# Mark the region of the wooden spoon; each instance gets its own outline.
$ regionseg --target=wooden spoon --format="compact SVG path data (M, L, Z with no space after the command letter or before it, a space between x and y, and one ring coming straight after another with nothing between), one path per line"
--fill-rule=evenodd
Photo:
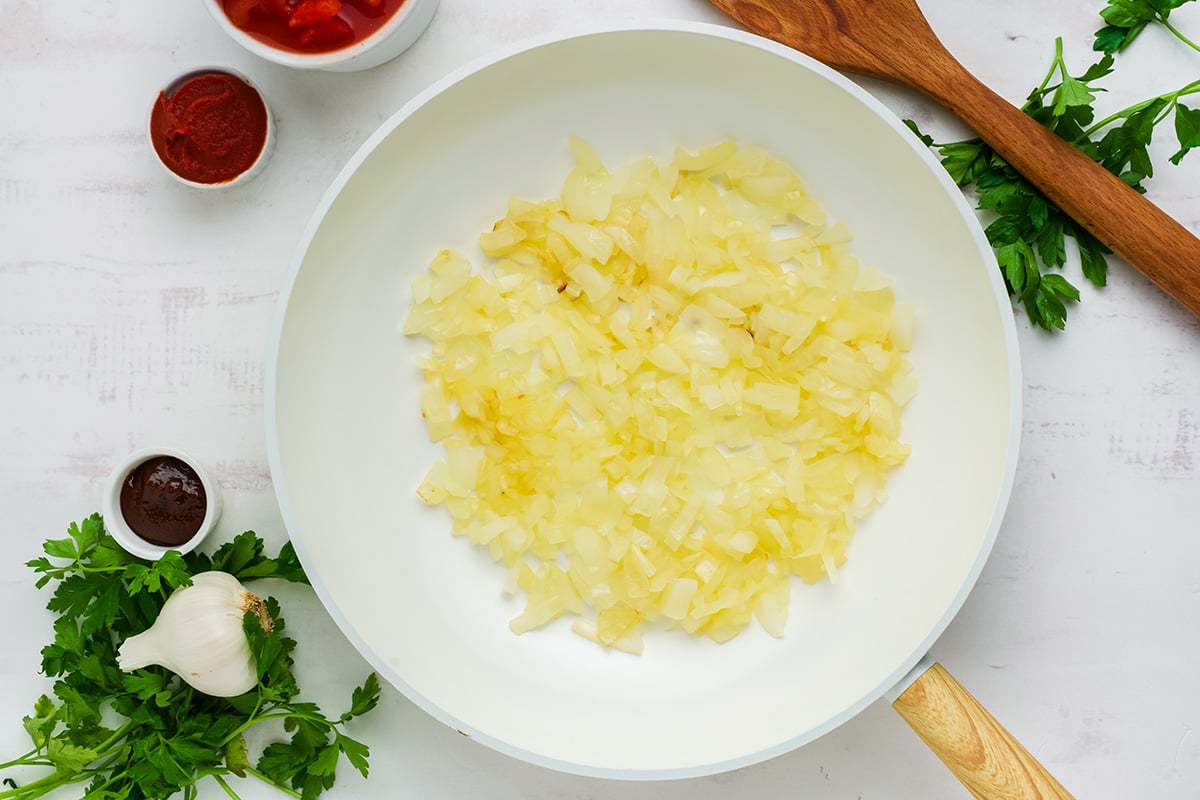
M753 32L796 49L836 69L880 79L917 90L958 116L1018 171L1097 238L1196 315L1200 317L1200 239L1116 177L983 85L944 48L913 0L709 0L714 5Z

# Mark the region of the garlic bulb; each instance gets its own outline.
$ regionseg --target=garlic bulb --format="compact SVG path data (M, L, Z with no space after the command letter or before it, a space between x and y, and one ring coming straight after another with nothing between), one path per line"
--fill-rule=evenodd
M257 684L256 663L243 629L243 616L247 610L254 610L262 621L265 629L270 631L270 620L262 600L250 592L232 575L217 570L193 575L192 585L175 590L167 600L151 628L126 640L118 649L117 662L120 669L127 672L153 664L162 666L172 671L197 690L216 697L233 697L247 692Z

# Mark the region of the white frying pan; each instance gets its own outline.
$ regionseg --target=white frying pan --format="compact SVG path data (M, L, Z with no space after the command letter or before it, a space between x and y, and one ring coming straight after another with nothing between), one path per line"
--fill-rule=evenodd
M384 677L430 714L490 747L539 765L586 775L631 779L681 778L737 768L791 750L836 727L902 682L956 613L979 574L999 528L1013 479L1019 433L1021 386L1012 314L994 260L971 210L937 163L885 108L841 75L767 40L717 26L671 23L648 29L607 31L539 41L453 75L409 103L368 140L330 188L308 228L286 284L271 357L267 408L272 472L287 528L321 599L350 640ZM426 508L413 492L440 449L429 442L420 414L418 357L425 345L400 334L412 280L443 246L472 250L478 234L503 214L508 194L540 198L555 193L571 163L566 138L581 136L612 163L648 153L668 158L675 146L698 147L726 138L766 147L795 166L828 212L851 226L857 256L896 278L897 295L918 309L913 359L922 387L902 421L913 455L888 483L889 500L860 528L837 584L795 586L785 639L775 641L754 627L723 646L675 632L648 632L644 656L607 652L558 624L517 638L507 628L521 601L503 596L504 569L465 540L452 537L443 510ZM935 746L961 770L1007 770L1000 735L981 723L948 717L966 705L933 706L930 698L948 686L937 671L924 674L897 704L925 737L976 736L959 755ZM1015 767L1015 780L1041 781L1031 769Z

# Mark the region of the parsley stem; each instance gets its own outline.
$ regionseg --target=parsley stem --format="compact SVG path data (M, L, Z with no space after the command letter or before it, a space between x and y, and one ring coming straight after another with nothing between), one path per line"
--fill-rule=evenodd
M1063 41L1062 37L1056 37L1055 46L1055 54L1054 61L1051 67L1052 74L1056 66L1064 82L1069 78L1068 69L1064 59L1063 50Z
M255 718L263 709L264 699L262 691L258 691L257 695L255 705L250 714L249 719ZM262 685L262 679L260 678L259 682L260 688Z
M118 781L119 778L124 776L119 774L114 774L93 790L93 793L98 794L102 793L107 787Z
M1053 62L1038 87L1030 93L1029 98L1021 108L1022 111L1027 111L1030 104L1035 96L1040 98L1045 92L1056 71L1061 69L1065 71L1065 65L1063 62L1063 41L1062 37L1057 37L1055 44L1055 58Z
M266 783L289 795L298 800L303 796L299 793L288 787L280 784L274 781L263 773L252 767L245 767L244 769L247 774L252 775Z
M127 569L127 565L122 565L111 567L89 567L81 564L78 564L64 569L64 573L68 571L73 571L83 573L99 574L112 573L124 573Z
M0 769L6 769L13 766L22 765L27 765L34 762L26 761L39 754L39 748L35 748L27 753L15 759L4 763L0 763Z
M218 784L229 796L233 800L241 800L238 794L234 792L222 776L218 774L214 774L213 777Z
M39 766L52 767L56 766L54 763L48 760L29 760L17 759L0 765L0 769L6 769L12 766Z
M1198 45L1185 35L1170 22L1166 16L1160 16L1156 19L1182 42L1194 50L1200 51L1200 45Z
M278 713L271 713L257 717L253 717L236 728L221 741L219 745L223 747L253 726L263 722L275 719L300 719L315 723L333 729L333 723L322 717L298 713L289 710Z
M1168 99L1168 105L1156 120L1155 124L1168 114L1179 98L1200 92L1200 80L1196 80L1175 91L1150 98L1113 113L1092 125L1083 132L1076 142L1083 142L1091 138L1094 133L1109 125L1119 119L1126 118L1149 106L1160 99Z
M133 728L135 723L131 721L128 721L115 731L106 739L95 748L97 753L102 754L110 747L121 739Z
M62 774L56 772L39 779L12 789L0 791L0 800L12 797L29 798L39 797L63 786L79 782L89 777L88 773Z

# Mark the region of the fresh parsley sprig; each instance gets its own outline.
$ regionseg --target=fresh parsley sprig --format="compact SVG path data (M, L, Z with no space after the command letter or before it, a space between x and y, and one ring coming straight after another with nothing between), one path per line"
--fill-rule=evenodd
M51 695L39 697L23 724L33 747L25 754L0 764L0 770L28 767L47 767L48 774L21 785L6 777L0 787L0 800L32 800L67 785L87 784L83 795L91 800L157 800L181 794L185 800L195 798L199 781L211 777L231 798L237 798L230 776L258 778L297 798L314 799L333 784L336 766L343 758L365 777L368 773L369 747L346 734L345 725L378 705L381 687L374 673L353 691L347 711L330 719L315 704L301 700L292 668L296 642L288 636L278 603L267 597L267 610L273 622L268 632L252 611L243 618L244 629L257 661L259 680L256 689L235 698L213 698L196 691L162 667L150 667L127 674L115 667L118 643L150 627L170 592L191 582L191 576L215 568L243 580L269 577L307 584L307 579L291 545L286 543L275 558L265 557L262 539L247 531L209 555L171 553L152 563L131 557L105 532L98 514L68 529L68 537L45 542L43 556L28 563L39 576L37 587L56 584L47 608L56 613L53 642L42 650L42 672L55 680ZM253 765L244 733L263 723L280 724L289 738L268 745Z
M1157 126L1172 118L1179 149L1168 159L1176 165L1194 148L1200 147L1200 112L1182 104L1181 99L1200 92L1200 79L1094 120L1096 95L1106 90L1098 83L1114 71L1114 53L1125 48L1148 24L1162 24L1194 47L1167 19L1171 10L1193 0L1110 0L1101 15L1109 25L1097 34L1096 48L1106 52L1080 75L1071 75L1064 58L1062 38L1057 39L1053 62L1041 82L1028 96L1022 110L1141 193L1154 171L1149 149ZM1065 328L1068 304L1079 301L1079 289L1059 272L1067 262L1067 239L1074 239L1084 277L1100 288L1107 283L1107 255L1112 252L1025 179L979 138L938 144L911 120L904 121L926 145L936 150L944 167L959 186L976 191L979 208L995 215L985 229L1009 291L1025 309L1031 322L1047 331Z

